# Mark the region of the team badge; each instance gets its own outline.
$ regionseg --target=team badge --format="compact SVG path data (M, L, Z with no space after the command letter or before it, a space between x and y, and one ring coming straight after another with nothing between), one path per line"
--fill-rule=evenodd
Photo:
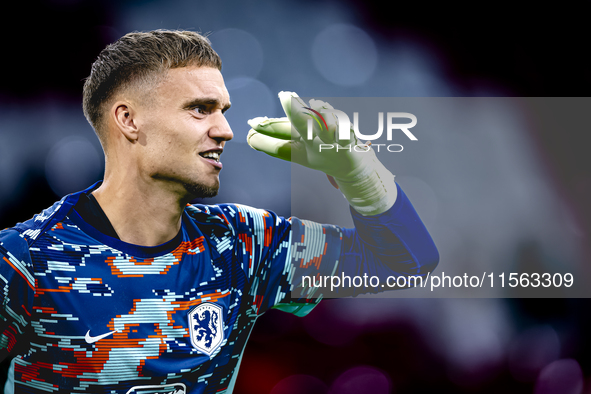
M190 329L191 341L194 347L200 351L210 356L219 348L223 340L224 334L223 332L222 309L219 305L209 302L205 302L197 306L188 313L188 321Z

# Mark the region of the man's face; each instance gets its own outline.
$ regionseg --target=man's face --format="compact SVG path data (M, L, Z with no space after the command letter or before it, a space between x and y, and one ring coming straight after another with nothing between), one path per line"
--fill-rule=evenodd
M152 92L152 103L143 107L139 118L140 134L139 142L145 149L142 154L142 166L150 178L162 182L162 186L180 193L186 193L190 198L215 196L219 188L219 174L222 168L220 157L226 142L234 136L223 113L230 107L229 95L219 70L208 67L183 67L169 70L166 77Z

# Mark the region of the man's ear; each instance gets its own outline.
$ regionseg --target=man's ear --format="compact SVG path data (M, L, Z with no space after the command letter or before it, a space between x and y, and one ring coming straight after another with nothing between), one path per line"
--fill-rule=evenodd
M135 117L137 113L129 102L121 101L117 101L111 108L111 116L118 131L123 134L128 141L133 142L138 141L139 135L137 124Z

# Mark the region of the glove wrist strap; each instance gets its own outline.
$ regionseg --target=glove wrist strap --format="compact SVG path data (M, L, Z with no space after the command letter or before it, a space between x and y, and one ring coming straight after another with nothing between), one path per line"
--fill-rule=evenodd
M380 214L391 208L396 200L397 196L397 188L394 180L395 176L387 169L372 154L371 161L360 171L355 171L356 174L346 179L338 178L334 178L339 188L349 203L356 211L365 216L371 216Z

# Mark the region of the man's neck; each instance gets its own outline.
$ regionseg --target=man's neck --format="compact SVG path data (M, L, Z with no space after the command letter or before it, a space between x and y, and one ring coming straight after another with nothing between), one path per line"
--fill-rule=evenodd
M175 194L165 188L157 187L153 184L145 183L135 183L120 181L106 178L102 185L92 193L98 202L122 241L140 246L156 246L168 242L176 236L180 229L183 210L187 202L182 200Z

